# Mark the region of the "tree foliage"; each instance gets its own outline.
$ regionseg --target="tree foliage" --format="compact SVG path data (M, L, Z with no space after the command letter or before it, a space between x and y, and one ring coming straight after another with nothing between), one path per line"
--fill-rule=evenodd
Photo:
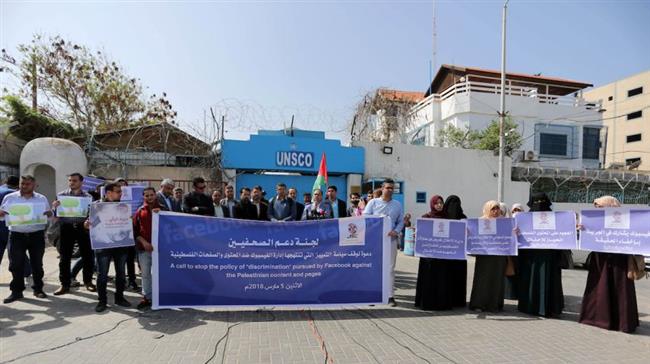
M18 48L20 62L14 63L14 73L22 83L20 92L23 97L31 97L33 82L37 82L39 105L39 111L55 119L67 122L79 129L89 132L90 130L105 131L164 121L173 122L176 114L164 93L162 97L152 96L148 98L144 95L143 87L139 79L128 76L123 68L101 51L94 52L84 46L67 41L59 36L46 38L36 34L30 44L22 44ZM14 59L3 53L5 63Z
M447 125L438 133L436 143L438 146L468 149L476 149L476 146L480 137L480 132L471 129L459 128L452 125Z
M436 143L439 146L469 149L489 150L498 153L499 147L499 120L493 120L486 129L480 131L467 128L459 128L449 124L438 133ZM523 141L521 136L517 130L517 124L509 118L504 119L505 145L505 151L507 155L511 155L513 151L521 147Z
M74 128L69 124L60 122L39 113L33 110L16 96L6 96L2 98L3 102L0 111L6 117L5 122L13 124L9 130L15 136L26 141L41 137L56 137L68 139L72 138L81 134L80 130Z

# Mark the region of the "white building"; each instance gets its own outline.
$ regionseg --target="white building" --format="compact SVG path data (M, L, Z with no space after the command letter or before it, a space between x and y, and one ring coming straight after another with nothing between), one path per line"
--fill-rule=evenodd
M518 132L524 138L520 150L512 154L516 163L544 167L574 169L602 168L605 150L607 131L603 125L600 104L583 99L582 90L593 85L586 83L537 75L506 73L506 109L512 120L518 124ZM412 108L412 126L408 131L408 143L432 146L439 145L437 137L440 131L448 125L466 129L481 130L487 127L491 121L497 119L500 102L500 71L447 65L443 65L435 76L423 100Z
M429 211L429 199L434 195L441 195L444 199L453 194L460 197L465 214L469 217L480 217L484 202L497 198L497 180L498 158L488 151L453 148L430 147L420 145L375 143L371 142L354 142L353 146L359 146L365 148L364 174L363 181L382 181L389 177L396 182L395 198L404 205L404 211L412 214L414 219ZM530 183L521 181L511 181L511 162L506 159L505 188L505 202L509 205L516 203L527 203L529 196ZM367 182L363 191L367 191Z

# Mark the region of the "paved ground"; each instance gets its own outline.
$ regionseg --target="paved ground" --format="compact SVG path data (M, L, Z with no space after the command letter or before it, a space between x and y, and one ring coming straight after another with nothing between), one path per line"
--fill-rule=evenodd
M611 362L648 363L650 356L650 280L637 281L637 295L642 323L636 335L630 335L598 329L576 323L586 276L585 270L564 271L564 285L567 309L562 319L544 319L518 314L514 301L508 301L505 312L497 315L472 313L466 310L436 313L419 311L412 305L418 259L399 255L398 263L398 308L373 307L303 311L272 308L257 311L197 310L192 309L139 312L134 309L111 308L105 314L94 314L96 296L82 289L68 295L40 300L29 296L23 301L0 306L0 363L150 363L215 363L432 363L436 362L477 363L496 362L501 363L544 362L607 363ZM46 254L46 292L51 294L57 287L56 252L50 248ZM9 276L6 259L0 267L0 297L7 297ZM140 297L132 293L127 296L135 305Z

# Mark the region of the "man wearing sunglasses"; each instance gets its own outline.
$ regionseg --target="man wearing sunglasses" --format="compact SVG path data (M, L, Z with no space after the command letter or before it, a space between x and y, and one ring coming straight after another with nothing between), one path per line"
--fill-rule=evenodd
M207 184L202 177L195 177L192 182L194 190L186 194L183 199L182 206L183 212L191 214L207 216L214 216L214 207L211 199L205 192Z

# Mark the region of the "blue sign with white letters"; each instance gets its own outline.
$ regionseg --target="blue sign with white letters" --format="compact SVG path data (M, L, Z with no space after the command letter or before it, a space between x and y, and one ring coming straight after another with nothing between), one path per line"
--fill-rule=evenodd
M387 303L388 298L390 243L388 218L368 216L312 221L278 223L216 218L165 212L154 214L153 233L153 308L224 306L301 306L367 304Z
M276 166L283 167L293 167L312 168L314 164L314 158L313 153L306 152L288 151L277 151L276 154Z
M305 172L316 174L318 171L321 155L326 153L328 173L332 175L349 174L364 174L364 149L360 147L350 147L342 146L339 140L326 139L324 132L297 130L291 134L281 131L269 131L261 130L256 134L251 135L249 140L224 140L222 144L222 167L228 169L259 171ZM255 158L250 157L255 154Z

